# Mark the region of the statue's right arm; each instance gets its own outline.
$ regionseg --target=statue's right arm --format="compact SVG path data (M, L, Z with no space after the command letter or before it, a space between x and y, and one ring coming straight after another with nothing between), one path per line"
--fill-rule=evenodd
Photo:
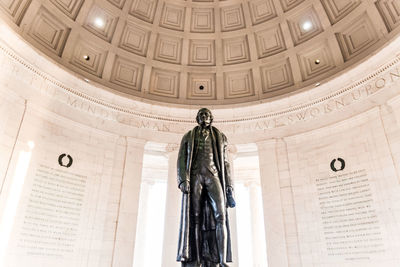
M183 136L183 137L180 145L177 162L177 179L178 187L186 194L189 190L188 185L189 187L190 180L188 166L187 162L189 150L188 152L188 139L189 133L188 133Z

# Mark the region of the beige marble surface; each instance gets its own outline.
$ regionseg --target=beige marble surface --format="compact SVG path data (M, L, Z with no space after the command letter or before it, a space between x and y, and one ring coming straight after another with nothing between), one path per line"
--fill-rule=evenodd
M5 267L36 266L91 266L132 266L136 236L136 228L143 154L146 142L156 142L163 145L178 144L183 133L195 125L194 119L198 106L159 105L145 101L138 101L114 94L95 84L87 83L60 68L24 42L2 23L0 27L0 138L0 179L2 186L0 201L1 231L9 230L9 242L0 248L6 252ZM259 104L218 107L208 106L214 111L215 125L226 133L231 144L255 146L259 165L268 266L382 266L395 267L400 265L399 248L399 228L400 210L398 206L400 173L400 98L399 93L400 81L398 49L400 40L396 39L367 60L318 87L274 101ZM58 256L46 254L32 255L32 249L21 248L21 231L38 168L41 164L62 170L56 159L63 153L70 154L75 161L68 171L87 177L78 228L79 236L72 244L72 251ZM338 174L331 171L329 162L339 156L347 162L342 174L347 174L359 170L365 170L379 233L380 243L384 249L361 256L329 255L318 196L317 178ZM10 219L7 207L13 208L16 216L12 218L11 229L4 222ZM166 215L166 224L172 224L175 219L169 206ZM167 203L176 203L174 194L169 191ZM171 243L164 239L165 251L173 251ZM30 160L19 166L21 152ZM14 186L21 176L24 182L14 191ZM13 192L17 192L20 197L17 203L13 202ZM173 166L169 166L169 181L173 175ZM238 181L244 177L234 176Z

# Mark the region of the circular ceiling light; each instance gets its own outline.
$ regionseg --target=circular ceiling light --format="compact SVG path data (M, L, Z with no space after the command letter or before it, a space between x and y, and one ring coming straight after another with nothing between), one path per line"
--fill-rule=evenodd
M104 20L102 18L98 17L94 20L94 25L99 28L103 28L105 24Z
M148 9L149 14L142 14L142 8L136 5L131 7L132 1L95 0L96 4L61 14L48 0L43 2L44 8L50 12L57 11L57 20L64 25L70 25L72 16L80 20L73 28L74 34L67 34L60 36L60 44L68 44L55 47L50 44L32 45L48 55L53 56L55 51L60 57L59 63L79 77L88 77L92 83L92 79L113 91L121 92L141 101L145 99L159 103L197 105L226 105L244 103L251 105L257 101L283 97L290 92L276 84L270 84L269 79L259 80L259 75L251 74L248 69L261 67L264 77L275 71L263 64L280 56L286 57L278 67L290 77L304 77L296 82L295 91L315 86L316 81L310 84L309 79L327 80L333 78L336 73L370 56L372 51L378 51L383 44L390 41L399 27L393 26L392 34L385 31L383 41L376 45L373 39L379 40L378 36L372 36L370 42L356 50L351 56L344 36L348 31L344 28L349 27L356 21L367 26L369 30L379 32L380 26L384 25L390 17L382 13L374 19L377 23L369 24L369 13L361 16L358 11L369 10L378 12L385 1L365 1L362 7L354 5L342 15L330 16L332 10L326 5L321 6L322 0L301 1L297 0L276 0L275 2L299 3L279 12L279 20L289 20L288 29L278 33L279 38L293 44L286 48L283 41L272 50L262 46L266 42L275 38L275 32L266 30L277 25L275 20L265 20L257 14L248 11L248 7L237 5L240 1L228 1L222 6L211 0L199 0L185 1L191 3L174 6L173 1L133 0L142 3L153 2L152 7ZM146 67L130 78L130 90L124 90L119 84L108 81L117 77L114 72L125 57L134 62L146 62ZM31 37L31 28L19 24L20 20L29 21L39 19L42 14L35 12L36 5L26 5L26 10L19 17L17 21L10 21L26 41L37 43L39 36ZM328 39L337 41L342 49L329 50L329 58L319 53L312 54L307 51L311 45L325 49L329 47L324 41ZM179 77L194 81L193 96L188 93L175 95L178 92L186 90L187 83L172 83ZM250 85L240 93L234 92L232 85L238 75L237 80L244 83L252 80L257 86ZM147 92L157 87L161 77L171 82L160 95ZM215 79L212 75L221 79L220 89L225 92L214 99L214 85L210 82ZM310 75L306 65L298 59L298 55L307 55L314 72ZM110 2L120 3L118 9L125 10L117 14L107 8ZM249 34L243 34L243 29L247 29L257 35L249 39ZM71 63L71 53L76 53L78 62ZM252 3L271 2L270 0L248 0ZM233 15L240 16L236 23L229 21ZM263 89L274 90L274 94L263 94ZM44 34L47 28L39 27L37 31ZM341 59L336 62L339 67L332 69L335 59ZM360 42L366 40L368 36L361 36ZM30 14L40 17L24 18ZM205 16L213 19L202 22ZM276 7L271 7L271 12L276 13ZM253 57L250 48L255 48ZM222 20L214 18L216 13ZM192 24L185 26L186 20ZM129 66L132 71L137 67ZM336 38L336 34L340 34L341 38ZM130 37L132 29L135 34ZM337 28L339 21L342 26ZM5 11L0 9L0 15ZM87 48L92 44L96 46Z
M310 31L308 30L312 29L313 25L312 24L310 21L305 21L302 25L302 29L305 31Z

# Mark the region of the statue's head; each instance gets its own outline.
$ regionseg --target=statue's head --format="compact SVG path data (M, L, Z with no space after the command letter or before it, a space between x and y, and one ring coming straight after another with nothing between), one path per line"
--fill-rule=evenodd
M207 126L211 125L211 124L213 120L213 116L210 110L206 108L201 108L198 112L196 118L197 123L202 126Z

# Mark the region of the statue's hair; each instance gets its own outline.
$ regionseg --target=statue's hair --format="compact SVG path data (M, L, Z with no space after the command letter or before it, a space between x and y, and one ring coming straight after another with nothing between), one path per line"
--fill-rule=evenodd
M199 119L199 115L201 111L208 111L210 114L210 125L212 122L214 117L213 116L210 110L206 108L200 108L198 112L196 118L197 123L200 124Z

